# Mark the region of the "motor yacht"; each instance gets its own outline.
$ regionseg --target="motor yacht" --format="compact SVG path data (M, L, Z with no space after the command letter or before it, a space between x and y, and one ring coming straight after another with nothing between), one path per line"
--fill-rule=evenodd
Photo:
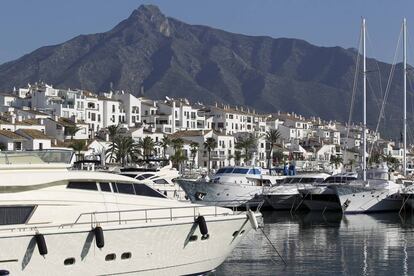
M141 168L136 168L132 167L120 169L120 174L126 176L131 177L138 180L142 183L144 183L168 197L168 198L180 200L186 200L186 195L182 188L174 181L180 176L179 171L172 167L171 162L169 165L161 167L155 167L149 168L145 167Z
M67 152L45 151L43 152L18 152L12 153L0 152L0 171L3 180L0 185L0 268L4 274L17 275L176 275L199 274L212 270L221 264L240 241L253 228L257 229L257 219L261 215L250 210L246 212L235 212L226 208L198 205L169 199L157 191L133 178L111 173L70 170L68 163L62 163L62 160L70 160L72 155Z
M357 180L359 181L352 181L346 184L338 183L334 183L327 186L334 190L339 200L341 208L344 213L361 213L385 211L398 211L402 205L402 199L401 192L404 186L400 183L396 183L391 177L388 167L386 163L382 163L378 167L367 170L367 181Z
M341 211L342 209L340 202L335 190L328 186L335 184L341 185L345 185L350 182L358 179L357 173L345 172L347 173L341 173L330 176L321 183L317 183L310 187L298 189L302 199L301 200L302 204L312 211Z
M309 188L313 188L317 184L321 183L324 179L328 177L329 175L325 173L317 173L315 174L304 174L286 177L279 183L271 187L265 191L264 196L266 201L273 209L278 210L290 210L299 206L300 206L301 199L299 189Z
M230 166L228 167L220 168L210 179L206 178L202 178L198 180L178 179L176 181L183 189L192 202L208 205L231 207L237 207L246 205L249 201L250 206L257 205L260 200L260 196L263 191L263 187L276 183L277 179L282 178L279 176L275 176L262 174L262 169L254 166L246 167ZM257 198L258 200L254 202L251 201Z

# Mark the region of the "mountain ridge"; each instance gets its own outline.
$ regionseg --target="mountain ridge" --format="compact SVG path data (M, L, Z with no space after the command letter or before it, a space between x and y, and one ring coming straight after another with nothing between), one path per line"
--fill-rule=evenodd
M111 82L114 88L129 91L139 96L142 87L146 96L157 99L168 97L183 97L208 104L219 102L236 105L246 105L262 112L290 111L307 116L318 116L324 119L347 121L350 106L356 56L355 49L345 49L341 47L320 47L300 39L284 38L274 38L267 36L253 36L233 33L202 25L191 25L164 15L155 5L143 5L133 11L130 16L106 32L77 36L63 43L42 47L13 61L0 65L0 89L10 91L13 86L23 86L30 82L41 80L63 88L80 88L98 92L109 90ZM401 68L398 64L390 93L390 101L386 108L386 120L381 129L389 137L398 137L402 123L397 123L398 118L402 118L401 108L402 104L402 84ZM374 72L369 74L371 88L368 100L368 123L371 128L375 127L379 112L378 101L382 100L381 88L386 86L387 77L379 78ZM367 62L369 71L379 70L386 75L390 71L391 65L368 58ZM354 121L360 121L362 117L359 107L362 102L361 92L357 94ZM408 95L409 102L413 99L411 89Z

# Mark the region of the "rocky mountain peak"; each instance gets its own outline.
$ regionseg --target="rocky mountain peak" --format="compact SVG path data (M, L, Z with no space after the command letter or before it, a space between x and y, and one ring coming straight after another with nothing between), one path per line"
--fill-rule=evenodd
M171 35L171 28L168 19L160 10L157 6L153 5L142 5L135 9L129 18L130 21L138 21L139 23L149 25L153 27L158 31L164 35L168 37Z

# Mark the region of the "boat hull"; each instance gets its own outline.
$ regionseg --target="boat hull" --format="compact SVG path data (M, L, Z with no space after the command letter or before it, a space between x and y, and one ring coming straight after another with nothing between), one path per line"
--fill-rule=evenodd
M203 239L197 224L191 221L181 223L149 224L143 225L125 224L106 226L102 226L103 230L105 243L102 249L97 248L94 236L89 225L85 225L82 229L69 227L52 230L39 230L44 236L48 250L47 255L41 256L39 252L33 230L10 232L0 230L0 248L5 248L9 250L0 250L1 269L9 271L11 275L51 275L58 272L61 275L176 275L197 274L212 270L221 264L243 237L253 228L244 214L234 218L228 219L206 218L209 235L208 239ZM64 261L72 257L75 263L65 266ZM115 254L115 260L105 260L109 254ZM130 258L122 259L121 255L130 253ZM189 241L189 236L197 236L197 240ZM244 232L244 234L234 236L235 231Z
M311 211L342 211L341 203L336 193L333 189L325 187L316 187L312 189L304 190L300 191L303 200L303 204Z
M225 184L200 181L180 180L176 180L186 193L191 202L206 205L228 207L236 207L245 206L248 202L251 207L259 203L259 201L255 202L249 202L259 197L263 192L263 187L258 186L239 184L236 185L228 183Z
M301 201L300 196L297 194L277 195L271 194L267 194L269 195L265 195L265 199L268 204L275 210L288 210L295 209L297 208Z
M374 190L358 188L342 187L335 187L342 209L344 213L365 213L374 212L397 211L401 208L403 199L401 195L397 191L385 189Z

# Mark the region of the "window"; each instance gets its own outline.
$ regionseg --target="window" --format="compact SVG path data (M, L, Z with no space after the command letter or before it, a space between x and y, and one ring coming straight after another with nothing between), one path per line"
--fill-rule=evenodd
M246 173L250 170L249 169L241 168L235 168L233 172L235 174L248 174Z
M154 176L154 174L141 174L143 175L139 175L137 178L136 176L136 179L141 180L146 179L150 177Z
M113 253L106 255L105 260L106 261L112 261L116 259L116 255Z
M18 150L16 151L22 150L22 142L15 142L14 145L15 150Z
M67 186L68 189L75 189L88 190L92 190L97 191L97 186L95 182L69 182L69 184Z
M101 191L107 192L111 192L111 189L109 183L101 183L99 184L100 186Z
M130 252L126 252L121 255L121 259L130 259L132 254Z
M1 207L0 208L0 225L25 224L27 222L31 215L33 211L35 206L3 206Z
M115 105L112 105L112 113L115 113Z
M135 191L136 195L144 196L155 197L165 198L165 196L161 194L144 184L133 184L134 186Z
M117 188L117 192L119 193L126 194L135 194L133 185L130 183L118 183L116 184Z
M39 150L43 150L43 143L39 143Z
M75 258L68 258L64 260L64 263L65 267L67 265L73 265L75 262Z
M170 184L164 179L157 179L152 181L155 183L156 184Z

